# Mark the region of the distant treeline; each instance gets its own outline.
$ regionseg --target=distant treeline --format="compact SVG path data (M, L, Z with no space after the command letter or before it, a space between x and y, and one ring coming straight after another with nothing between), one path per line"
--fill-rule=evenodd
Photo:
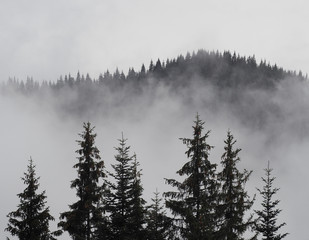
M138 72L131 67L126 75L117 69L113 74L107 70L105 73L100 74L98 78L92 78L89 74L83 75L78 72L75 77L70 74L61 77L56 81L48 81L38 82L29 77L25 81L11 78L6 83L2 85L2 92L9 88L27 94L48 89L57 90L65 88L88 88L92 86L96 88L99 86L109 87L114 90L126 85L132 85L135 87L140 87L148 83L144 79L160 82L177 87L189 84L194 79L198 79L203 82L212 84L220 88L233 87L247 87L268 89L273 88L278 81L287 78L295 78L301 80L307 79L307 75L303 76L302 72L288 71L275 65L271 65L264 60L257 64L254 56L245 57L228 51L222 53L212 51L198 50L197 52L189 53L186 56L180 55L176 58L163 61L159 59L155 62L151 61L148 67L143 64Z

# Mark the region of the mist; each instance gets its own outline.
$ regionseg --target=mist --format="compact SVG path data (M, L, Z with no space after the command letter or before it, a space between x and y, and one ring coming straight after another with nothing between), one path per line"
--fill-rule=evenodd
M236 147L241 148L239 169L254 170L246 188L252 197L256 192L256 187L262 188L261 177L265 175L263 171L269 161L275 177L275 186L281 188L276 197L281 200L279 207L283 210L278 221L288 223L282 230L290 233L291 239L303 239L306 235L306 217L309 213L304 206L309 194L301 188L308 179L307 173L308 137L309 128L308 121L309 113L306 103L309 99L308 83L292 79L284 79L276 84L274 90L241 88L220 90L210 83L204 84L197 75L186 86L177 88L151 78L137 94L132 94L135 90L130 85L114 91L107 87L102 87L100 93L88 99L83 97L76 89L67 89L56 96L47 90L43 95L31 95L25 96L15 92L0 95L0 107L1 111L0 126L2 135L0 153L2 159L1 178L2 205L0 212L0 229L6 228L7 222L6 215L11 211L15 210L19 200L16 195L24 190L24 186L21 179L31 156L36 166L37 175L40 176L40 190L46 190L47 204L56 220L50 228L54 231L59 218L59 213L68 210L68 205L75 201L75 190L70 188L70 181L76 177L76 170L72 168L76 161L76 154L78 135L82 130L82 123L89 121L94 126L97 134L96 145L100 151L107 170L111 170L110 165L114 163L115 149L122 132L131 147L131 154L136 153L142 169L142 181L144 189L144 196L148 203L156 189L161 193L169 189L164 183L164 178L177 178L176 171L186 162L186 148L178 138L192 136L192 125L197 112L205 123L205 130L211 130L208 143L215 147L210 153L211 161L217 163L220 170L220 161L228 128L237 140ZM253 209L257 209L261 206L258 196ZM1 231L0 237L5 238L10 233ZM66 232L58 239L70 239ZM73 104L77 102L87 104L83 106Z

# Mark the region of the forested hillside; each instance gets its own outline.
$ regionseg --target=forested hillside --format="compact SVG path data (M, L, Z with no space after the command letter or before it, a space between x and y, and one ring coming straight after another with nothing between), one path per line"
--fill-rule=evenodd
M189 106L197 100L217 110L220 104L227 105L236 114L241 114L241 120L250 127L258 128L263 126L269 117L275 116L281 118L283 114L277 101L273 99L274 94L281 84L287 82L302 82L308 78L300 72L289 71L263 61L257 63L254 56L244 57L228 52L210 52L201 49L195 53L189 53L185 56L180 55L176 58L170 60L151 62L148 68L143 64L139 72L131 68L126 75L117 69L114 73L107 71L96 78L78 72L75 77L71 74L61 76L55 81L36 81L30 77L24 81L12 78L2 85L1 94L6 95L16 93L36 99L41 103L45 102L48 106L56 109L59 114L71 114L81 116L90 116L99 114L107 115L116 109L122 109L128 104L136 105L136 108L147 109L155 97L156 91L163 88L171 95L178 96L180 101ZM268 94L267 100L263 95Z
M287 78L297 78L300 80L307 78L301 72L297 73L295 71L285 70L276 65L271 65L264 60L257 64L255 56L244 57L227 51L223 53L217 52L209 52L204 50L200 50L191 54L188 52L186 56L181 55L176 58L163 61L159 59L155 62L151 61L148 67L143 64L138 72L132 68L126 74L118 69L113 73L107 71L95 79L88 74L84 75L78 72L76 76L70 74L62 76L56 81L43 82L34 80L29 77L26 81L10 78L5 87L11 88L24 94L28 94L39 91L43 91L49 88L55 91L58 91L64 88L77 88L82 89L87 87L97 89L97 86L107 86L113 90L126 86L142 87L150 82L145 81L151 79L156 82L163 82L176 88L189 85L193 78L201 81L205 84L210 83L221 89L230 88L254 88L269 89L274 88L277 82Z
M114 73L107 71L96 77L81 73L65 75L54 81L42 81L29 78L25 80L11 78L0 86L0 105L3 111L2 123L4 138L0 141L4 147L0 150L8 166L3 175L2 181L18 181L20 176L15 170L23 165L29 153L40 156L30 160L23 179L25 190L18 195L19 205L14 209L11 201L13 194L6 195L1 213L6 213L9 220L2 224L9 233L18 237L28 236L51 239L172 239L248 239L257 234L277 239L284 238L289 230L282 230L286 218L281 219L279 202L275 194L280 190L273 186L272 168L266 165L268 161L282 172L292 171L291 176L302 167L300 161L309 132L309 124L307 120L308 80L301 72L289 71L263 61L257 63L254 56L244 57L228 52L211 52L201 50L173 59L151 61L147 68L144 63L138 71L131 68L126 74L117 69ZM39 179L36 175L36 162L46 170L41 175L48 190L38 194ZM294 200L288 197L283 213L295 212L290 207ZM295 190L294 182L286 180L277 185ZM24 217L29 207L35 213L30 222ZM78 130L84 121L83 128L77 140L77 146L72 147ZM101 137L98 148L95 143L97 129ZM261 171L264 167L266 175L261 181ZM307 175L299 175L303 177L294 181L303 182ZM36 206L26 204L36 198ZM134 147L135 153L127 142L127 137ZM261 196L254 201L254 192ZM281 196L289 195L286 188ZM30 224L34 231L28 232ZM234 132L240 143L235 141ZM95 130L89 122L94 122ZM48 205L50 197L53 204ZM193 121L193 126L187 125Z

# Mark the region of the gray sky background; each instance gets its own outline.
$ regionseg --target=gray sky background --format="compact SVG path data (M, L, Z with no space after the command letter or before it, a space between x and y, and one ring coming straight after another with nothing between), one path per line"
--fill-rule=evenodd
M287 1L283 0L261 0L257 1L245 0L221 0L217 1L201 0L186 1L182 0L159 0L155 1L141 0L120 1L84 0L49 1L35 0L0 0L0 80L5 81L10 77L16 77L22 80L31 75L36 80L50 80L54 81L61 75L70 73L74 75L79 71L96 77L107 69L114 71L117 67L127 73L129 66L139 70L142 63L149 64L150 60L172 58L201 48L209 50L231 50L246 56L255 54L257 60L264 59L290 70L301 70L305 73L309 73L309 34L305 27L309 21L308 8L309 3L304 0Z

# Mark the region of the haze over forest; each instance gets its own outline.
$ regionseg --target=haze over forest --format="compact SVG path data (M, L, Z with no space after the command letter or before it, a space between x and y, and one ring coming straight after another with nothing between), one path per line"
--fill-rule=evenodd
M16 194L22 191L23 187L20 177L26 171L27 161L31 155L37 167L37 174L41 176L40 183L42 189L47 191L47 202L57 223L60 212L64 211L75 200L75 192L69 188L71 180L75 178L76 172L72 167L76 161L76 154L78 134L82 131L82 123L89 121L96 127L95 131L98 135L96 143L108 170L114 162L115 148L122 131L141 165L145 200L149 201L156 189L162 193L168 189L163 179L175 177L175 172L186 162L185 148L179 138L192 136L192 127L194 118L197 112L205 122L205 129L211 131L208 143L216 147L210 151L210 161L219 164L227 131L231 130L241 151L240 169L254 170L246 187L251 195L257 193L255 187L261 187L261 178L269 160L276 176L276 186L282 188L277 196L281 201L280 206L283 210L279 220L288 222L284 230L290 233L290 239L301 239L305 236L306 222L299 219L306 219L308 212L304 207L309 193L301 187L307 181L306 164L309 149L307 148L309 127L307 103L309 99L308 82L307 76L302 73L283 69L279 66L270 64L266 61L257 62L254 56L245 57L232 52L219 52L199 50L187 55L165 60L155 60L149 64L142 65L139 70L130 69L126 74L117 69L114 73L107 71L94 78L87 73L65 74L55 81L36 81L30 77L25 80L11 78L0 87L0 98L2 135L0 152L5 166L1 170L1 182L10 184L1 184L0 190L5 193L2 202L0 226L3 230L7 223L6 214L14 209L18 202ZM257 198L255 208L259 207L261 199ZM58 239L69 239L66 234ZM2 233L0 237L5 238L8 233Z

